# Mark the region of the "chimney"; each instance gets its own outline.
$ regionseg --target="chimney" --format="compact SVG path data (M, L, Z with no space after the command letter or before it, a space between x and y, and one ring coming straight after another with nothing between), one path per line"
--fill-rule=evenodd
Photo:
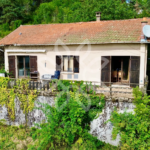
M143 20L141 22L141 42L145 42L145 35L143 33L143 28L146 24L147 25L148 22L146 17L143 17Z
M96 12L96 21L100 21L101 16L101 12Z

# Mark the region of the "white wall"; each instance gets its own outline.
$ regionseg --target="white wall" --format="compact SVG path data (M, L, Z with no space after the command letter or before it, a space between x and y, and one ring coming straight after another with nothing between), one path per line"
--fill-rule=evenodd
M144 43L141 48L141 44L104 44L100 45L83 45L58 46L45 46L25 47L20 47L10 46L5 48L5 67L7 71L9 67L8 64L8 55L30 55L37 56L38 70L40 74L40 76L44 74L53 74L56 69L56 55L76 55L80 56L80 73L77 75L79 76L78 80L95 81L100 81L101 69L101 56L141 56L141 50L143 52L141 49L146 45ZM13 52L6 53L7 50L46 50L46 52L38 53L11 53ZM67 79L67 74L69 73L63 72L61 72L61 79ZM141 62L141 67L145 68L144 66L146 62ZM70 73L72 74L72 80L74 80L74 73ZM146 68L143 73L145 77L146 74ZM145 55L146 51L145 49L144 53ZM46 66L45 68L45 64L46 62Z

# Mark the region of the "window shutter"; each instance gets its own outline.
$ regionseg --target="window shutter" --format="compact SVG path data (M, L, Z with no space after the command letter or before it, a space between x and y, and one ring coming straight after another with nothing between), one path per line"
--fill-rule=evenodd
M56 56L56 71L61 71L61 66L62 68L61 64L62 60L61 61L61 56Z
M9 69L10 77L12 78L16 78L16 74L15 63L15 56L8 56L9 65Z
M101 59L101 81L104 82L111 82L111 56L102 56ZM105 83L103 84L109 85L109 83Z
M32 72L37 71L37 56L30 56L30 72Z
M140 56L131 56L130 59L130 83L135 83L135 85L131 84L131 86L139 86L136 84L139 84L139 80L140 66Z
M79 73L79 56L74 56L74 73Z

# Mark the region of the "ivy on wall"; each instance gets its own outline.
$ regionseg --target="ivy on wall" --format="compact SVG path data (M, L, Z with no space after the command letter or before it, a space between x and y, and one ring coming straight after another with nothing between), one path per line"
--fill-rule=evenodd
M21 104L21 108L25 114L27 119L27 113L28 114L31 110L32 111L34 107L34 102L38 94L36 90L30 90L28 89L28 85L29 79L18 79L15 81L13 81L9 78L0 77L0 105L3 106L5 105L7 108L9 117L13 122L15 119L15 98L18 98ZM14 88L8 88L8 85L11 84L11 82L15 82L15 86L12 87ZM27 122L27 120L26 119L26 124ZM8 83L9 81L9 84Z

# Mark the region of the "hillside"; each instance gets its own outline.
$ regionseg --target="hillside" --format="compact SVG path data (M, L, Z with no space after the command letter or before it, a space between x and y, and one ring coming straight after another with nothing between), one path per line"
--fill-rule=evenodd
M145 1L139 0L102 0L67 0L1 0L0 3L0 39L2 38L17 28L22 24L38 24L59 23L82 22L91 21L95 21L95 13L96 11L100 11L102 12L101 17L102 20L113 20L137 18L145 17L149 17L150 15L150 1L148 0L143 0Z

